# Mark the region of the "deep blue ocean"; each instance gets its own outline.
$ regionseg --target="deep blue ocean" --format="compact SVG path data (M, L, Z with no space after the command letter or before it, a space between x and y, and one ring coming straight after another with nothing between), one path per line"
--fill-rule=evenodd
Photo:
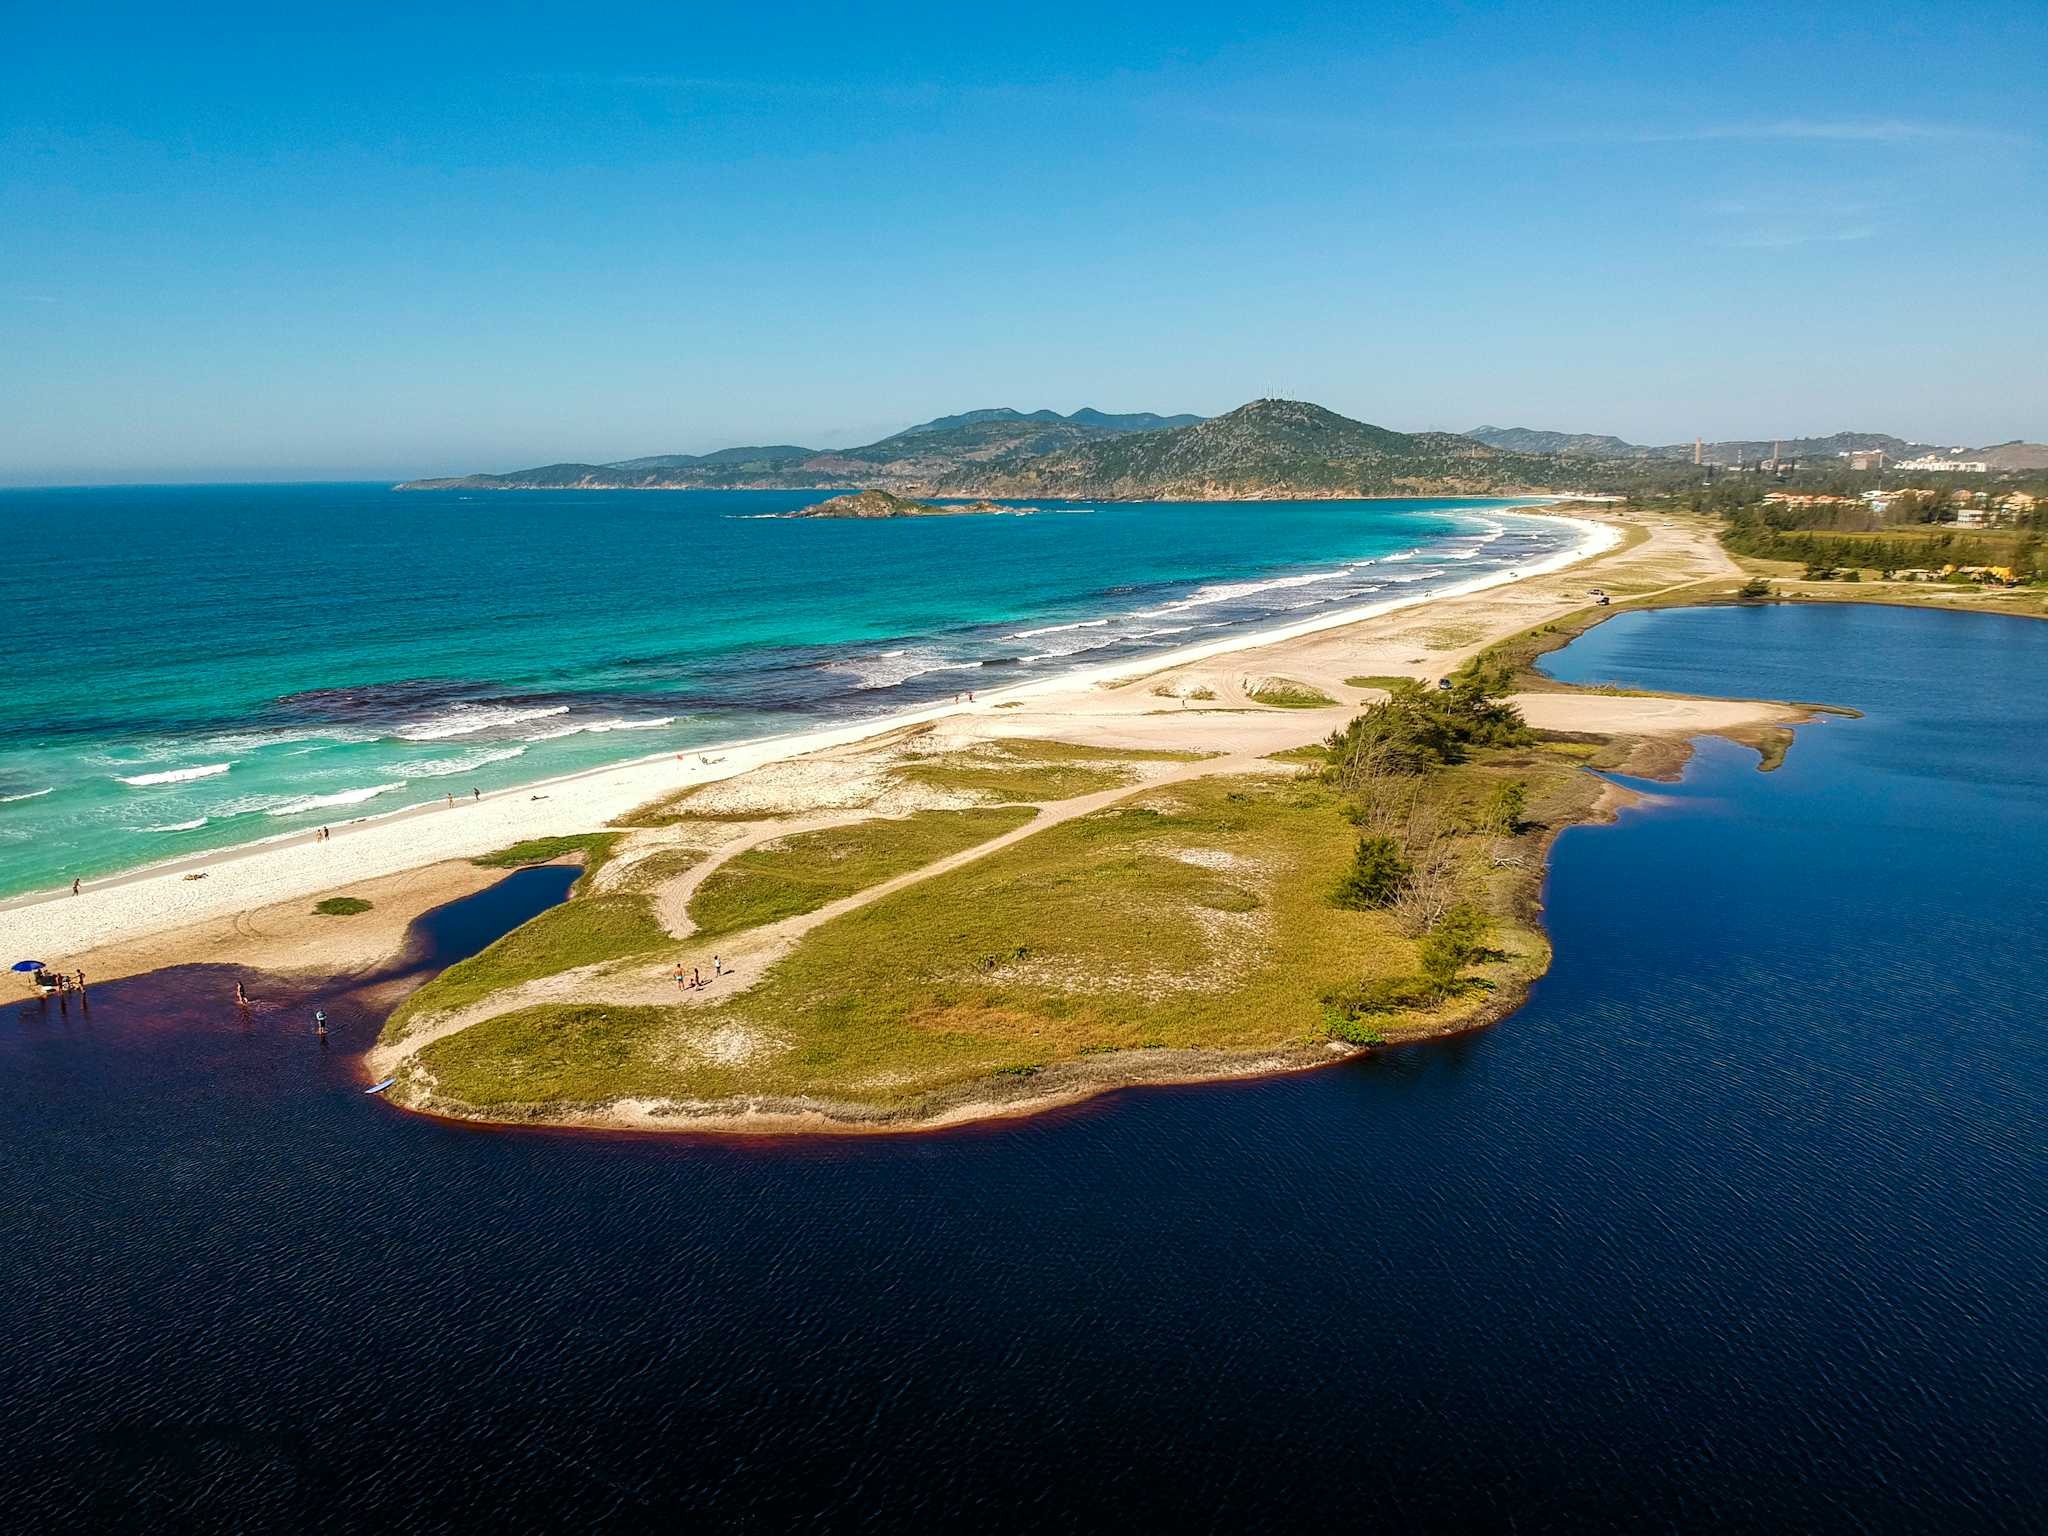
M11 696L0 730L0 896L480 789L485 792L619 760L858 718L1411 594L1554 554L1573 542L1567 525L1502 514L1503 502L1410 501L1067 505L1035 515L862 523L773 519L825 493L398 493L381 484L0 490L0 531L20 557L0 596Z
M1551 659L1558 675L1715 693L1821 699L1867 711L1805 726L1781 770L1716 741L1650 802L1560 838L1545 898L1556 963L1525 1007L1491 1030L1266 1082L1127 1092L1034 1120L897 1139L734 1141L496 1130L419 1120L363 1095L355 1058L379 1024L362 997L247 977L260 1006L238 1018L229 970L175 970L93 989L90 1012L17 1004L0 1013L0 1529L951 1529L2036 1532L2048 1527L2048 1058L2041 985L2048 916L2048 625L1992 616L1819 605L1626 614ZM423 975L559 897L571 872L540 869L429 916L401 967ZM307 1029L316 1005L339 1021L325 1051Z

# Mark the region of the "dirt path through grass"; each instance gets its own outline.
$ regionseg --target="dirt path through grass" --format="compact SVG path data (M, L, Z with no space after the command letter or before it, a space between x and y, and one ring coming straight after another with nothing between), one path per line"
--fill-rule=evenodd
M1292 772L1293 768L1253 754L1236 754L1171 766L1141 782L1036 806L1039 815L1024 825L796 917L711 940L679 956L672 952L653 965L640 959L577 968L527 982L441 1016L398 1041L372 1050L367 1067L377 1077L390 1076L401 1062L431 1044L491 1018L543 1003L594 1003L627 1006L698 1006L723 1001L750 988L811 930L846 913L1000 851L1029 836L1168 785L1220 775ZM687 941L693 928L686 912L690 898L708 875L743 850L798 833L849 825L870 818L870 811L858 809L779 823L733 841L655 895L657 916L670 932ZM678 987L673 976L678 963L699 969L708 981L702 988ZM712 952L723 962L721 975L712 978Z

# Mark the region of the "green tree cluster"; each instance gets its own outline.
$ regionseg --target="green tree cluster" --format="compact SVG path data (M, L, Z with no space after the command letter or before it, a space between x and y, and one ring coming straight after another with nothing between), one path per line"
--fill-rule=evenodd
M1373 705L1327 739L1330 777L1342 783L1385 774L1415 774L1464 761L1471 748L1522 745L1532 738L1518 711L1506 700L1507 682L1504 663L1474 664L1453 678L1449 688L1431 690L1406 679L1395 686L1386 700Z
M1352 910L1383 909L1393 904L1412 870L1395 838L1382 834L1361 836L1356 848L1352 865L1340 879L1333 894L1334 905Z
M1469 966L1500 958L1500 952L1492 948L1493 920L1473 903L1462 902L1451 907L1422 940L1417 949L1418 970L1413 975L1356 982L1324 992L1322 1000L1325 1022L1332 1036L1357 1044L1377 1044L1383 1036L1376 1016L1406 1009L1433 1007L1451 997L1488 983L1465 974Z

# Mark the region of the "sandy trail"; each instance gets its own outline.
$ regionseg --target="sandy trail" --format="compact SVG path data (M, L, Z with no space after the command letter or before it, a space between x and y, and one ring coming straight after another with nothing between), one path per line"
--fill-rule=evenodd
M612 1004L622 1006L702 1006L722 1002L752 987L810 931L847 913L987 857L1034 834L1096 812L1146 791L1193 779L1250 772L1293 772L1292 766L1241 754L1158 767L1135 782L1062 801L1037 803L1038 816L1022 826L798 916L720 938L684 960L709 977L702 988L679 987L674 978L675 956L653 963L642 960L610 962L558 973L497 992L473 1005L434 1017L401 1040L372 1050L367 1065L374 1076L389 1076L404 1060L433 1043L493 1017L543 1003ZM681 940L691 936L687 902L706 877L738 853L787 835L873 819L865 809L770 827L735 840L673 882L654 899L665 926ZM708 955L713 949L724 963L722 974L712 978Z

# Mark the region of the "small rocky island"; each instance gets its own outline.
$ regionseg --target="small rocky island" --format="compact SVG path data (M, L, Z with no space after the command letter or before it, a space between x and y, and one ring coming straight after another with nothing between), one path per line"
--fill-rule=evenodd
M802 509L774 515L785 518L818 518L866 520L915 517L973 515L1028 515L1040 509L1029 507L1012 507L985 500L956 504L942 504L908 499L876 488L838 496Z

